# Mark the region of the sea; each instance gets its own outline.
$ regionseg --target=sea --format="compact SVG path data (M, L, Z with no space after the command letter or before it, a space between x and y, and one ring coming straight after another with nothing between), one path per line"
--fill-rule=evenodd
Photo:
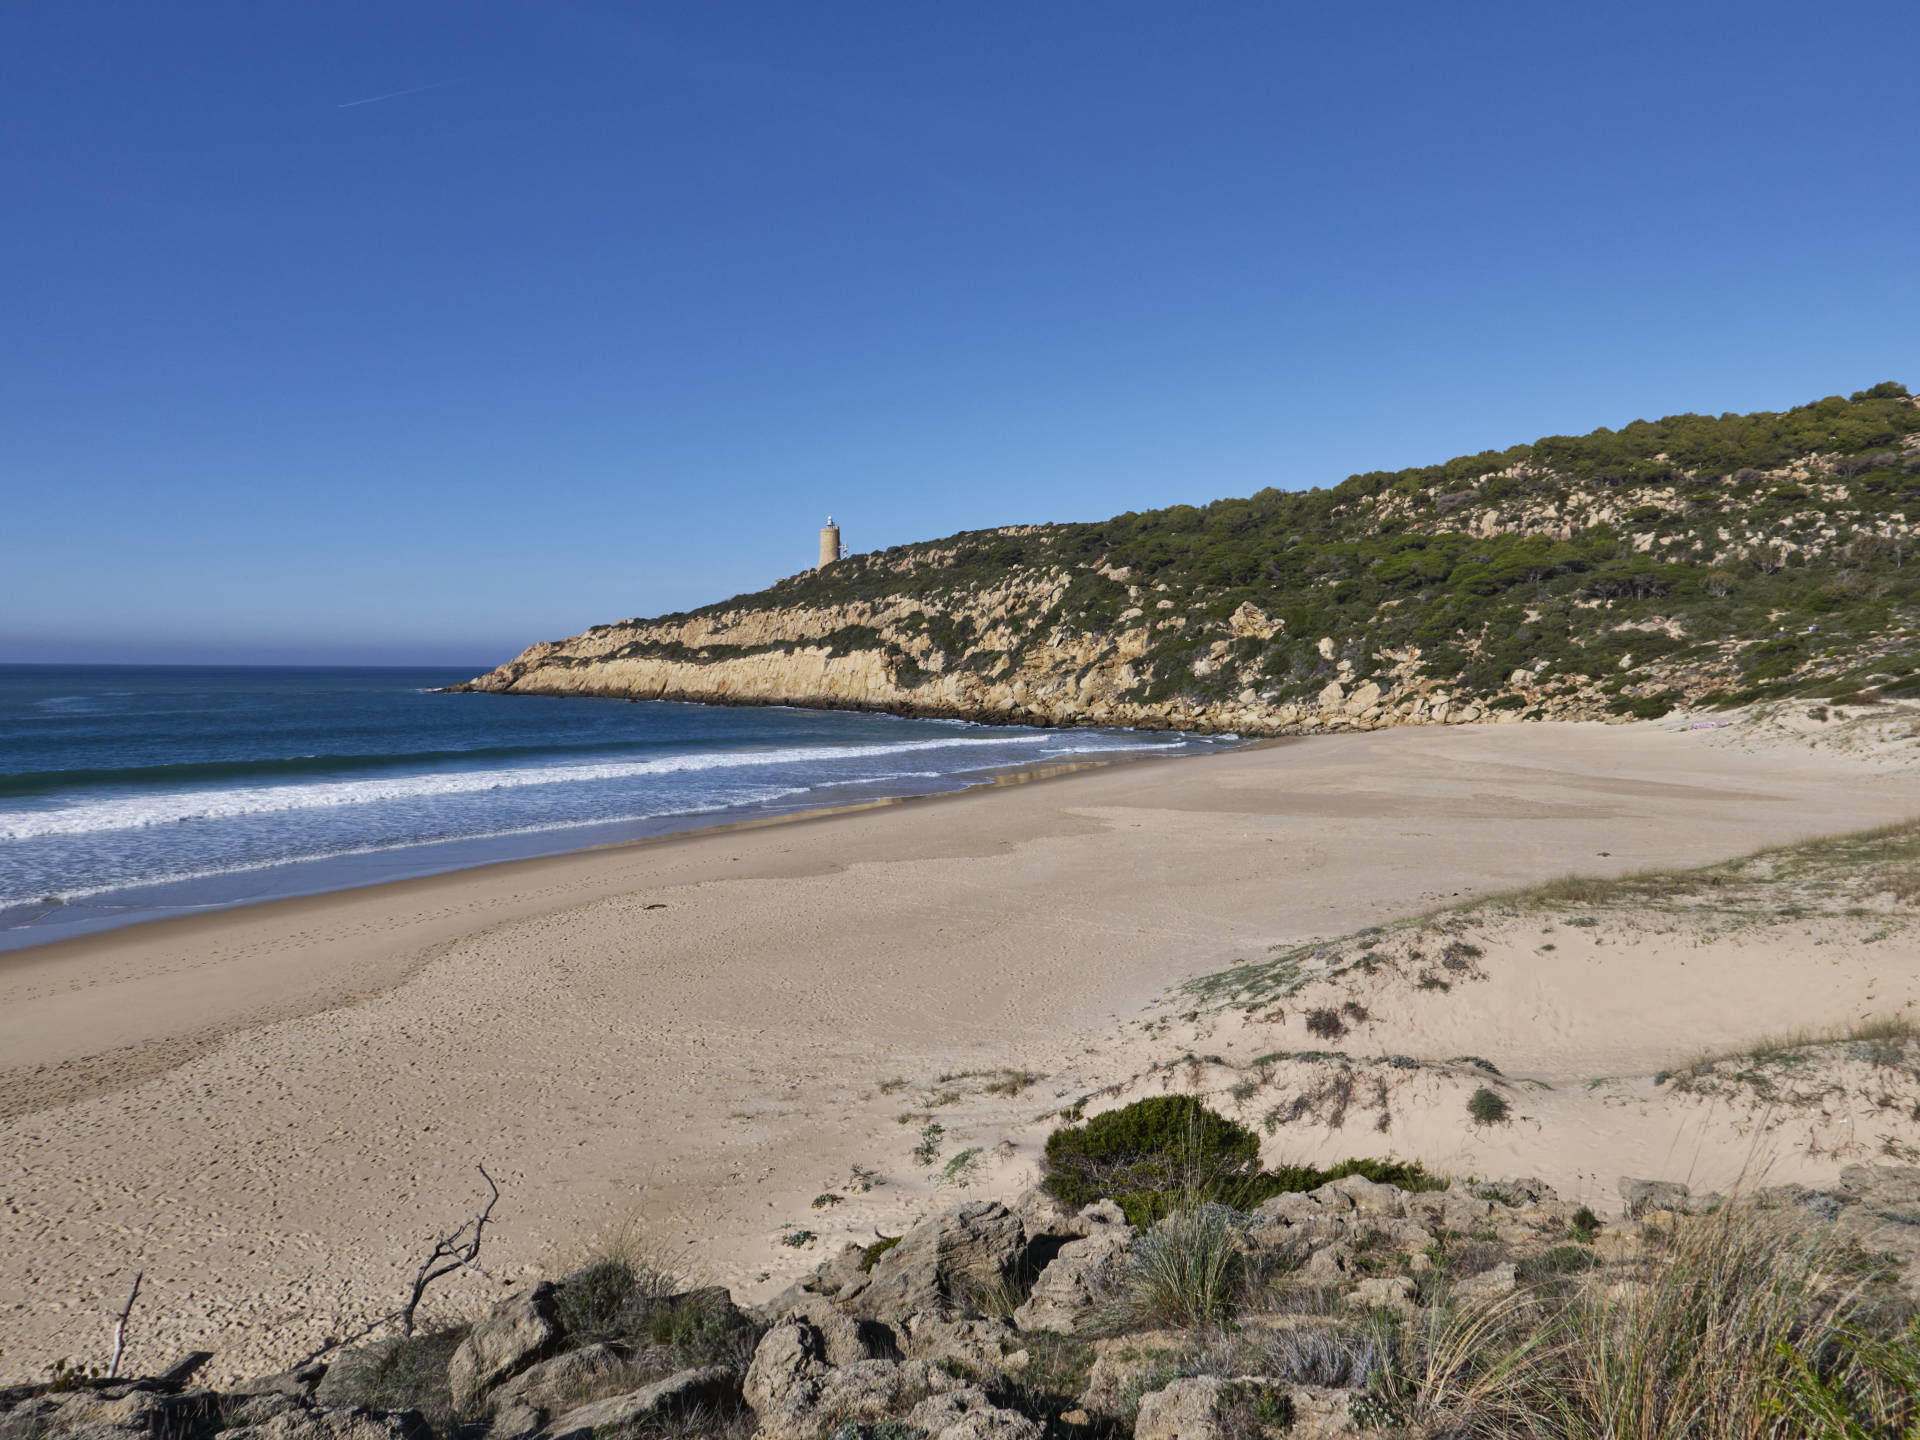
M966 788L1044 767L1219 750L1233 738L1100 729L1049 730L805 709L437 692L476 673L472 669L63 666L0 665L0 951L135 922L599 846L700 827Z

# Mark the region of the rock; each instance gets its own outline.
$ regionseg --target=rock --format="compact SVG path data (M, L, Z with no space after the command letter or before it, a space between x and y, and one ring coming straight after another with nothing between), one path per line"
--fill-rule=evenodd
M262 1424L222 1431L220 1440L431 1440L431 1432L418 1412L408 1411L382 1413L360 1409L303 1409L280 1414Z
M943 1312L972 1292L988 1291L1016 1283L1027 1262L1029 1244L1021 1219L998 1202L970 1202L946 1210L913 1227L902 1240L879 1258L870 1274L870 1283L852 1303L860 1314L880 1320L902 1319L916 1313Z
M1554 1204L1558 1199L1556 1192L1544 1181L1536 1177L1524 1177L1483 1183L1474 1187L1474 1193L1482 1198L1493 1200L1512 1209Z
M453 1409L459 1414L473 1413L488 1391L551 1353L562 1337L554 1315L555 1286L543 1281L500 1302L471 1329L449 1361L448 1378Z
M1012 1322L998 1317L952 1320L933 1315L911 1316L904 1324L908 1357L933 1361L957 1361L977 1372L1002 1369L1011 1355L1022 1354L1018 1331Z
M1382 692L1379 685L1369 680L1359 685L1345 701L1343 707L1349 715L1361 715L1378 705Z
M1044 1429L1038 1422L1017 1412L994 1406L979 1387L967 1387L922 1400L904 1417L907 1426L924 1434L931 1440L1040 1440Z
M242 1428L259 1425L302 1407L300 1400L287 1394L268 1391L242 1396L229 1396L222 1399L220 1406L220 1417L225 1428Z
M1100 1415L1123 1418L1130 1414L1140 1395L1174 1377L1179 1360L1193 1349L1192 1335L1179 1331L1151 1331L1095 1341L1095 1356L1082 1399L1083 1408Z
M1202 1376L1175 1380L1164 1388L1141 1396L1134 1431L1134 1440L1222 1440L1217 1416L1225 1384L1218 1377Z
M1637 1179L1622 1177L1617 1183L1628 1219L1637 1219L1654 1210L1685 1210L1690 1191L1687 1186L1677 1182Z
M591 1386L609 1381L623 1369L623 1357L609 1345L598 1342L539 1361L501 1385L487 1399L497 1413L518 1406L542 1413L551 1413L571 1400L576 1400Z
M1406 1276L1369 1277L1360 1281L1346 1297L1346 1302L1355 1307L1388 1309L1405 1312L1413 1309L1416 1286L1414 1280Z
M846 1423L874 1424L894 1417L926 1397L961 1388L961 1382L936 1365L924 1360L864 1360L838 1369L811 1363L773 1373L773 1366L762 1370L758 1353L746 1379L745 1396L759 1423L758 1440L814 1440L823 1430Z
M310 1397L315 1405L327 1409L364 1406L404 1344L402 1340L396 1338L371 1342L343 1351L334 1357L317 1383Z
M1015 1311L1014 1321L1021 1329L1070 1334L1090 1316L1117 1286L1125 1271L1132 1241L1131 1227L1101 1225L1101 1232L1065 1245L1038 1278L1027 1301Z
M812 1326L819 1337L820 1349L828 1366L844 1366L868 1359L900 1359L901 1355L897 1338L889 1327L878 1322L856 1318L822 1297L809 1297L804 1303L791 1309L783 1319L800 1321Z
M1394 1185L1377 1183L1359 1175L1350 1175L1331 1182L1323 1188L1343 1197L1353 1210L1363 1216L1397 1218L1406 1215L1405 1194Z
M570 1410L547 1429L548 1440L609 1440L653 1422L684 1416L699 1411L724 1411L737 1407L741 1399L741 1384L733 1372L723 1367L705 1367L683 1371L629 1394L617 1395Z
M311 1400L317 1387L329 1372L330 1366L324 1362L310 1362L291 1370L237 1383L226 1392L229 1396L283 1395L302 1400Z
M1453 1298L1466 1302L1482 1302L1512 1293L1516 1286L1516 1265L1508 1262L1456 1282L1452 1288Z
M175 1395L132 1385L45 1393L30 1398L0 1415L0 1436L7 1440L119 1440L123 1437L153 1437L157 1440L178 1440L215 1429L219 1419L219 1401L211 1391L197 1390Z

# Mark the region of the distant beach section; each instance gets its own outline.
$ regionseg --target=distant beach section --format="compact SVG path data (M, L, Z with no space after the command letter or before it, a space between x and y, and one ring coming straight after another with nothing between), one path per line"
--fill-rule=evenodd
M667 833L963 789L1012 773L1069 764L1212 752L1236 743L1229 737L1087 729L1063 731L784 708L731 709L679 703L433 693L470 673L452 669L0 666L0 951L129 923L636 840Z

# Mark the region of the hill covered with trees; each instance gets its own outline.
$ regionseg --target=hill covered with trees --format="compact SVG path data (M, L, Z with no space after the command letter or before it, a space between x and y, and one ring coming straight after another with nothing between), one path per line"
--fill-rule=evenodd
M474 684L484 689L830 705L1054 723L1118 723L1272 731L1486 718L1663 714L1677 703L1727 705L1804 693L1837 703L1920 692L1920 567L1909 571L1920 514L1920 404L1891 382L1777 413L1674 416L1466 456L1422 468L1353 475L1335 486L1120 515L1106 521L982 531L867 553L686 614L600 626L571 640L541 644Z

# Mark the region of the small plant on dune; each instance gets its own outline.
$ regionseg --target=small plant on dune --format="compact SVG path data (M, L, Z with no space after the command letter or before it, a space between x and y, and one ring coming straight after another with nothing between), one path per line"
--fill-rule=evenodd
M976 1146L964 1149L949 1159L942 1171L939 1183L965 1189L978 1177L982 1167L982 1149Z
M985 1094L1010 1098L1017 1096L1038 1082L1042 1077L1034 1072L1023 1070L1007 1070L999 1078L982 1087Z
M791 1228L782 1234L780 1243L784 1246L791 1248L802 1248L815 1241L818 1237L816 1233L809 1229L799 1228Z
M1334 1040L1343 1037L1348 1033L1348 1028L1337 1009L1323 1007L1310 1010L1307 1015L1306 1026L1310 1034L1323 1039Z
M1568 1227L1575 1240L1584 1244L1591 1244L1602 1228L1602 1222L1593 1210L1583 1205L1577 1209L1568 1223Z
M818 1209L824 1209L840 1205L844 1202L842 1197L832 1192L823 1192L815 1197L811 1203L811 1208Z
M911 1153L916 1163L924 1167L930 1167L938 1161L941 1146L945 1133L944 1127L938 1121L930 1121L922 1129L919 1141Z
M1509 1102L1501 1095L1487 1087L1483 1086L1476 1089L1468 1099L1467 1108L1469 1116L1476 1125L1483 1126L1506 1123L1510 1119L1511 1108Z

